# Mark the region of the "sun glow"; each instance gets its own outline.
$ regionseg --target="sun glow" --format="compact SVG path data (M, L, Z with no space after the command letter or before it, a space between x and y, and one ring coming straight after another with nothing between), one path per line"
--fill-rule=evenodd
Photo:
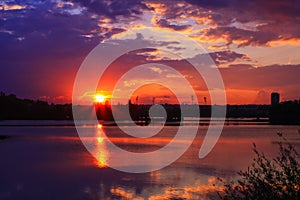
M100 94L96 94L94 97L94 101L97 103L103 103L105 100L105 96L104 96Z

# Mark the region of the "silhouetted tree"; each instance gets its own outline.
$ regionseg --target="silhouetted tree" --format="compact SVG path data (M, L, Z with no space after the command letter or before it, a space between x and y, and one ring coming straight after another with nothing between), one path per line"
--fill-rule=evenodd
M254 151L256 155L251 166L247 170L239 172L240 177L237 181L228 183L221 179L219 180L224 183L225 190L219 193L219 198L227 200L231 199L250 200L296 200L300 199L300 174L299 155L295 149L280 132L279 135L280 139L279 146L279 153L277 157L273 159L269 159L262 153L258 151L254 143Z
M17 98L15 94L6 95L2 91L0 94L0 120L47 120L45 119L52 120L63 120L72 119L72 104L53 104L49 105L47 102L39 100L35 101L27 99L21 99Z

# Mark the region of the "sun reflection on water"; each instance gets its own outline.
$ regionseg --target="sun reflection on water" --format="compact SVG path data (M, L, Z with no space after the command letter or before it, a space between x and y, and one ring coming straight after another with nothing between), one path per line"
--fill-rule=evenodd
M98 124L96 130L97 134L96 137L97 137L96 141L97 141L96 145L96 149L95 149L97 153L96 152L96 157L95 161L96 166L100 168L106 168L108 165L109 156L109 152L107 148L103 130L102 129L102 125L100 124Z

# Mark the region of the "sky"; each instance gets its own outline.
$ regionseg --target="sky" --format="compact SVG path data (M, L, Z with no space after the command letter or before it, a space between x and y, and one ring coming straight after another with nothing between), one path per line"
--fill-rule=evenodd
M73 86L78 71L84 60L95 47L108 41L115 41L129 31L149 27L153 27L168 33L179 33L196 41L205 51L197 52L183 57L192 60L206 55L211 57L223 78L228 104L268 104L270 100L270 93L274 91L281 93L281 100L291 100L300 98L299 88L300 84L300 3L296 0L253 0L249 1L231 0L187 0L183 1L171 0L156 0L152 1L132 0L125 1L117 0L15 0L0 1L0 90L8 94L13 93L22 98L39 99L57 103L71 103ZM125 58L119 58L110 66L110 70L103 79L101 91L107 92L122 74L131 69L125 65L144 64L149 61L172 66L184 75L190 82L198 98L199 103L204 103L205 96L210 103L209 92L203 81L194 72L183 59L174 59L171 55L167 56L161 51L148 49L147 51L131 53ZM150 95L148 86L133 94L146 102L152 101L154 96L159 103L171 102L170 97L172 93L156 85ZM170 53L188 54L195 51L181 43L163 42L164 37L156 40L157 47L169 47ZM152 65L147 68L149 74L153 73L160 77L160 80L171 81L177 77L160 65ZM132 85L138 81L137 77L131 77L121 83L120 90L129 90ZM145 43L149 42L146 31L133 35L132 40L141 40ZM191 93L183 93L179 95L186 96L185 103L192 102ZM86 96L90 98L92 91L86 91ZM180 85L175 79L172 83ZM137 76L142 79L141 73Z

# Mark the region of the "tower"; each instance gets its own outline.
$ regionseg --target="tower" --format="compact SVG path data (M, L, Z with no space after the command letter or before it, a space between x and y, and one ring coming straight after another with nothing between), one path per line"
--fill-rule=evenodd
M155 103L155 99L157 98L153 97L152 99L152 103L154 106Z
M275 105L279 104L280 100L280 94L276 92L272 92L274 93L271 93L271 105Z

